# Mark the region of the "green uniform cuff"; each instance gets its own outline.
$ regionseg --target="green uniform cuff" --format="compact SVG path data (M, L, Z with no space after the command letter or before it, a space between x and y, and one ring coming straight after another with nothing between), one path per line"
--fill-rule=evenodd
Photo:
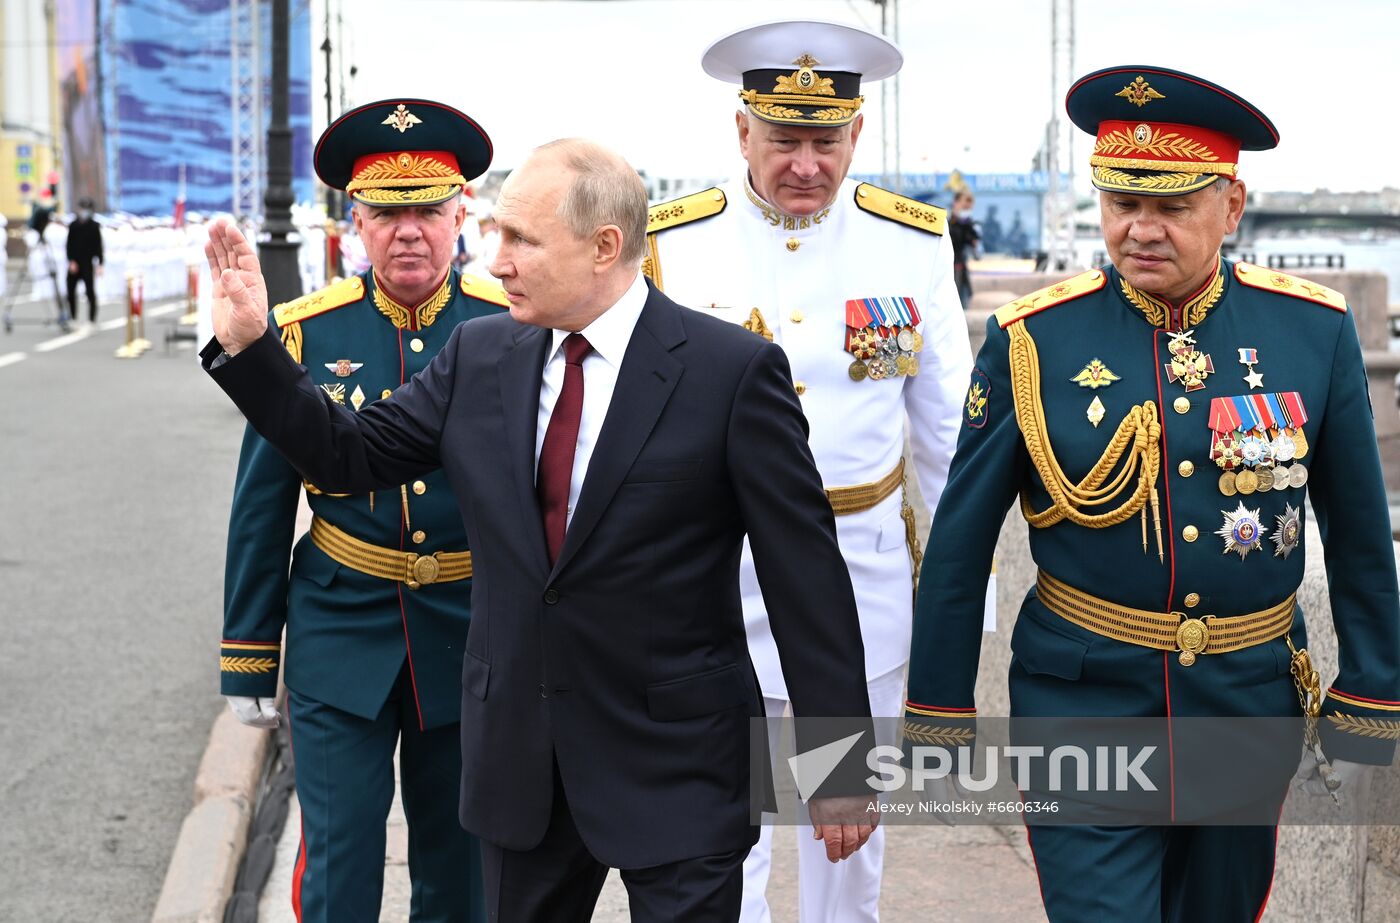
M221 694L226 695L270 698L276 695L281 656L281 641L260 642L254 641L226 641L222 642L220 650Z

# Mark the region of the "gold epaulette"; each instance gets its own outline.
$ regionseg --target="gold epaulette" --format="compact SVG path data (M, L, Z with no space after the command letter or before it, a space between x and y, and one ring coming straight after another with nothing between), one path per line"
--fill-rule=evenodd
M648 211L648 219L646 231L648 235L713 216L722 212L726 206L726 198L722 190L716 186L709 189L650 207Z
M1327 306L1343 313L1347 311L1346 299L1340 292L1305 279L1249 263L1241 262L1235 264L1235 275L1238 281L1251 287L1286 295Z
M642 263L642 273L660 290L664 291L657 235L663 231L717 215L725 209L727 201L723 191L716 187L649 207L646 234L646 254Z
M460 290L462 294L471 297L506 308L510 308L510 303L502 286L498 283L469 274L463 273L460 279Z
M995 313L996 322L1003 329L1043 310L1102 289L1106 283L1105 273L1100 270L1090 270L1022 297L998 309Z
M947 219L946 209L921 202L867 183L857 185L855 193L855 201L859 208L880 217L940 236L946 233Z
M362 299L365 293L363 280L358 276L351 276L312 293L273 308L273 318L279 328L296 323Z

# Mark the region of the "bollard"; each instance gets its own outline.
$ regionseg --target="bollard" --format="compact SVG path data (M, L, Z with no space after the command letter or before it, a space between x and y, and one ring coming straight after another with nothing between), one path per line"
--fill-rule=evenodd
M141 273L133 271L127 274L127 297L126 342L114 352L115 358L138 358L151 344L144 336L144 297L143 278Z
M194 326L198 319L198 293L200 265L196 263L192 263L187 266L187 276L186 313L178 319L179 326Z

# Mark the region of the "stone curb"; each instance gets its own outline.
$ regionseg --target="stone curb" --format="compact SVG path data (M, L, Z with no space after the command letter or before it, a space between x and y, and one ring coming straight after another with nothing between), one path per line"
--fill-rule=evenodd
M220 923L234 885L256 799L257 790L272 741L272 732L243 726L230 711L224 710L215 721L194 782L194 805L183 821L151 923Z

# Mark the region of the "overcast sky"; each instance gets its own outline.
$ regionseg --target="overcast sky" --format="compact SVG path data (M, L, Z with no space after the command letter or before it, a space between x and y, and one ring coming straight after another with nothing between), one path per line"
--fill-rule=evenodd
M712 40L739 27L772 19L811 17L879 28L880 8L868 0L611 0L607 2L552 2L548 0L339 0L355 37L346 41L360 70L351 93L352 104L393 96L427 96L453 104L477 119L494 139L497 167L513 167L539 142L579 134L612 145L652 176L716 178L736 173L738 157L733 125L737 89L706 76L698 60ZM1400 184L1400 3L1393 0L1248 0L1130 4L1117 0L1077 0L1076 76L1109 65L1156 64L1194 73L1236 91L1270 116L1283 139L1277 151L1243 154L1240 175L1253 189L1371 189ZM1049 0L904 0L900 4L902 167L907 171L1021 172L1029 169L1051 111ZM867 126L856 151L855 172L881 171L880 125L888 122L878 83L865 85ZM1089 152L1088 136L1080 134L1074 154L1081 167ZM324 124L319 82L313 96L317 132Z

